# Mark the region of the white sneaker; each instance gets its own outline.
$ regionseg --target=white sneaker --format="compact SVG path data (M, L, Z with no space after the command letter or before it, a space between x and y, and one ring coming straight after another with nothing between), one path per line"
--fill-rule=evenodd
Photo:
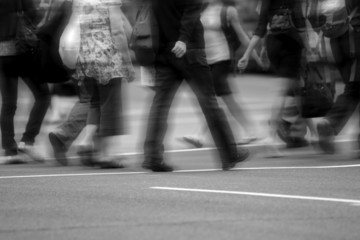
M18 150L19 152L24 154L29 157L32 161L42 163L46 162L45 161L45 157L43 156L38 152L36 150L34 146L25 144L24 142L20 142L18 145Z

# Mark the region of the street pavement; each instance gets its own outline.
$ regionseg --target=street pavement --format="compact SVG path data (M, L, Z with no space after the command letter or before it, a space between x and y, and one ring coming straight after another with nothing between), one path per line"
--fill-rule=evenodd
M338 138L338 152L333 155L323 155L311 146L301 149L283 149L284 158L270 158L269 149L261 142L250 145L251 160L238 165L236 169L224 172L219 170L218 157L210 137L203 149L194 149L177 139L182 136L193 133L204 120L193 95L189 93L186 85L177 95L169 122L171 126L165 141L167 162L175 166L175 173L150 173L139 167L142 160L142 145L152 91L135 82L125 86L128 134L120 137L113 144L114 153L124 155L126 168L118 170L103 170L81 166L76 158L72 158L70 166L66 167L57 166L53 159L47 136L48 132L55 128L56 124L45 124L36 144L47 159L46 164L0 165L0 239L176 239L274 239L278 240L299 239L360 239L360 161L357 157L356 145L353 139L357 138L357 114ZM271 113L271 106L280 88L278 79L260 75L244 75L232 80L235 97L248 111L250 116L264 135L267 131L267 122ZM24 127L26 112L29 108L26 90L19 101L19 113L16 124L18 138ZM236 138L241 139L240 131L234 120L229 117ZM340 93L343 85L337 84L337 88ZM75 153L75 147L70 150L69 156Z

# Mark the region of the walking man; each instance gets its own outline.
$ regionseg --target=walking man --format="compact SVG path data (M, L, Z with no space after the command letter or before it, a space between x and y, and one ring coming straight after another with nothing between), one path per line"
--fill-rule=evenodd
M203 2L201 0L152 0L152 8L158 29L158 52L155 63L155 76L156 80L155 93L150 112L144 147L145 160L142 166L147 169L157 172L168 172L174 169L164 162L163 155L164 150L163 143L167 128L167 119L171 104L176 93L183 80L187 82L194 92L204 114L211 133L220 155L223 170L228 170L234 167L237 163L245 160L249 155L249 150L242 148L238 150L235 144L233 135L223 112L218 105L215 95L209 67L207 63L204 48L203 28L200 19L200 14Z

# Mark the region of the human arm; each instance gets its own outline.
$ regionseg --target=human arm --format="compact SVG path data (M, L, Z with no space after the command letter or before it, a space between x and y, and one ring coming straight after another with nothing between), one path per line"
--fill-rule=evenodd
M239 40L244 46L248 46L250 41L250 39L249 37L243 28L241 24L241 21L239 17L238 11L233 7L228 7L227 13L228 19L227 19L231 26L234 30ZM263 66L262 62L256 51L252 51L251 53L251 57L255 60L260 67L264 67Z
M240 60L238 62L238 68L243 71L244 70L245 70L248 65L249 61L249 59L254 49L260 41L261 39L259 36L255 35L251 38L251 39L247 48L244 54Z
M202 1L200 0L183 0L184 7L184 11L181 18L181 24L179 32L179 37L172 51L176 56L176 57L180 58L185 55L190 38L194 31L197 26L197 22L199 22L201 9L202 7Z

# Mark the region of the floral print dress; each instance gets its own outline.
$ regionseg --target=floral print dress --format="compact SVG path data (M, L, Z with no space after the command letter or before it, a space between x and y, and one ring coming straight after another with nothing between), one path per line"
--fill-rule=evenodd
M129 76L129 70L133 67L124 61L123 54L129 54L121 52L119 48L114 43L111 32L109 8L115 6L120 8L121 4L121 0L78 0L74 2L74 11L79 14L80 28L80 51L75 73L73 77L76 79L83 80L87 78L95 78L99 84L107 84L111 79L120 78L128 80ZM126 33L122 31L124 35Z

